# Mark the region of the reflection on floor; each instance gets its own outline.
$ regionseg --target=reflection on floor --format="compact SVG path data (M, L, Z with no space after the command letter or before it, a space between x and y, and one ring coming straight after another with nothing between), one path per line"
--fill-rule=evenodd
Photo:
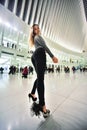
M46 74L45 77L45 88L46 102L47 108L51 109L51 114L49 118L45 120L42 116L39 118L34 116L34 117L31 116L30 109L32 102L33 101L29 102L28 96L27 96L31 89L36 76L34 75L36 74L30 76L26 79L22 79L20 75L10 75L6 74L0 75L0 130L87 130L87 72L85 73L79 73L80 72L73 74L74 73L67 74L63 73L57 74Z

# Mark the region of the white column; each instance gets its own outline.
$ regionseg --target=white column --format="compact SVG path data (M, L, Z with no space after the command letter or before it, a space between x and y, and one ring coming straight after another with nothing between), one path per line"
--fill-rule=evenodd
M5 5L4 5L7 9L8 7L9 0L5 0Z
M32 1L33 0L29 0L28 6L28 10L26 16L25 21L27 24L29 19L31 7Z
M40 0L40 3L38 7L38 11L37 14L39 15L37 15L35 23L39 24L38 23L41 11L42 3L44 1Z
M18 0L15 0L13 11L14 14L16 14L16 12Z
M22 0L22 6L20 14L20 18L23 19L23 16L25 4L25 0Z
M36 11L37 4L38 0L35 0L34 3L32 11L33 11L32 14L30 24L33 25L35 15Z
M42 30L41 31L43 35L43 25L42 25L44 18L44 16L46 8L47 0L43 0L44 3L43 4L42 10L43 8L42 14L40 20L40 27Z

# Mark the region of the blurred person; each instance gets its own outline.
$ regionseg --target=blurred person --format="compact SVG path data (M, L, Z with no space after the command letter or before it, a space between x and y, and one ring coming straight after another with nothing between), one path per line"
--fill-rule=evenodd
M4 68L2 67L0 69L2 75L3 73Z
M33 67L31 66L29 66L29 76L31 72L33 76Z
M28 74L28 70L27 66L23 69L22 74L22 78L25 77L23 78L27 78Z

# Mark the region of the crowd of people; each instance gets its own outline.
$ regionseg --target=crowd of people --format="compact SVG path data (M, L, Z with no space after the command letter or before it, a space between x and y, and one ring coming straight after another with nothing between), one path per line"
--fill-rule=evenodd
M20 73L19 72L22 74L22 78L25 77L23 78L27 78L28 74L30 75L32 73L33 75L33 67L31 66L27 67L29 66L21 67L20 68L20 69L17 67L13 65L12 64L9 68L9 73L7 74L12 74L12 75L16 73Z
M8 42L4 42L6 43L2 43L2 46L9 48L16 49L17 47L18 46L14 43Z
M63 66L57 65L59 66L50 65L47 67L46 65L46 69L45 73L54 73L54 72L58 73L63 72L68 73L73 72L74 73L79 70L81 72L87 72L87 67L78 67L72 66L71 68L68 66ZM32 66L28 66L22 67L19 68L13 65L12 64L9 68L9 73L7 74L12 74L12 75L20 72L22 74L22 78L27 78L28 75L32 74L32 76L34 72L34 68ZM4 67L0 67L0 73L3 74L4 72Z

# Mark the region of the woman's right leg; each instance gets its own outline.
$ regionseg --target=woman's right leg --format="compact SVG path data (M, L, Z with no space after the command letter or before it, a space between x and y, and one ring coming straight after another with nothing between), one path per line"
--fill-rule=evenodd
M37 50L32 56L31 59L34 67L37 74L37 78L34 83L31 93L32 96L35 97L36 97L35 94L37 88L39 99L39 103L42 107L43 106L45 105L44 92L44 75L46 64L46 58L45 51L42 49Z

